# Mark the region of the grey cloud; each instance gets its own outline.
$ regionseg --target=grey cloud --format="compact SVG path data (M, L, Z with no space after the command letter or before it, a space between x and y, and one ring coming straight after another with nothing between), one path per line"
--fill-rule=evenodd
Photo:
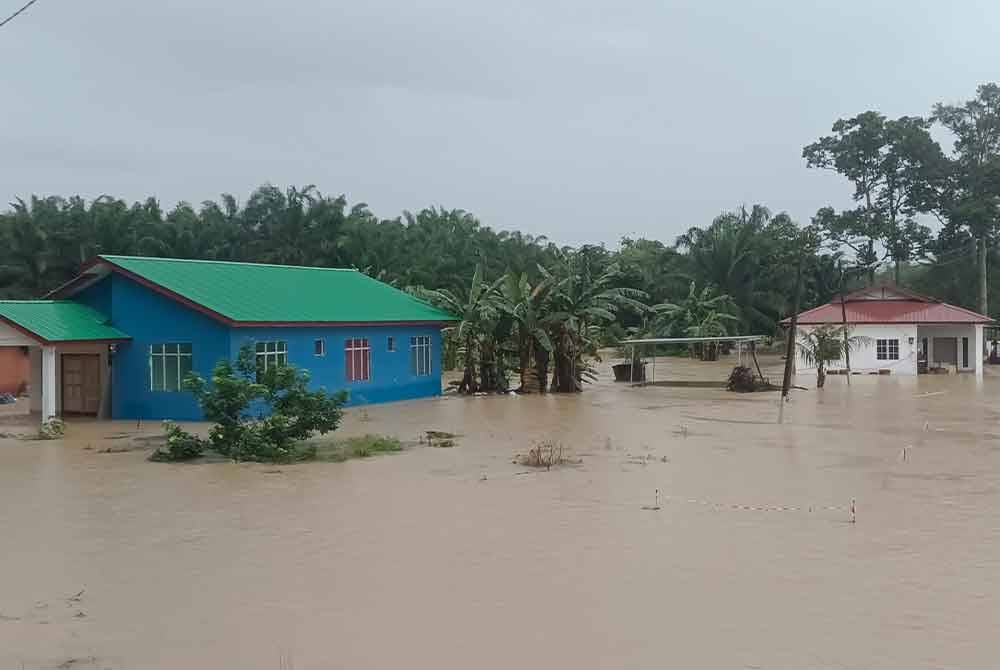
M272 3L259 0L217 0L212 3L42 0L0 33L0 181L6 198L33 193L157 195L168 207L179 199L197 201L227 191L243 197L259 183L317 183L323 191L367 202L383 217L433 204L469 209L494 227L547 235L561 242L603 241L614 244L625 233L666 239L742 203L763 202L804 222L820 205L846 206L850 189L834 176L806 170L799 152L840 117L875 107L890 115L926 113L936 100L964 99L989 78L999 49L991 31L1000 10L983 3L845 2L821 3L539 1L522 3L401 1Z

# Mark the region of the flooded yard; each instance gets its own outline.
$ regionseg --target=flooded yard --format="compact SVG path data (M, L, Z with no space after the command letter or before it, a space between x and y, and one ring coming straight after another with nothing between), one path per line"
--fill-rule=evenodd
M383 433L414 442L429 429L459 434L454 448L413 446L398 454L346 462L281 465L215 463L167 465L146 462L150 447L107 451L160 431L153 424L70 422L66 439L42 442L0 437L0 667L8 668L512 668L995 668L1000 624L1000 379L988 374L895 377L830 377L826 388L795 391L779 427L777 393L743 395L707 388L631 387L604 381L575 396L441 398L351 409L339 434ZM546 472L518 465L513 458L541 441L558 442L581 462ZM733 361L708 364L660 358L656 376L724 378Z

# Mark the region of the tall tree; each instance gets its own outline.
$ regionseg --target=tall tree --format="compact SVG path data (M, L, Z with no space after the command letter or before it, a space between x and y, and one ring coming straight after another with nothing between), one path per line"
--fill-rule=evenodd
M898 282L902 263L921 256L931 231L912 218L924 200L926 184L941 168L944 156L929 132L931 122L918 117L902 117L893 121L873 110L850 118L837 120L832 127L833 133L804 148L803 155L809 167L835 171L848 179L854 186L853 198L858 204L857 208L836 214L832 208L822 208L815 218L829 239L853 250L858 265L867 268L869 281L873 281L879 266L887 259L893 261L895 277Z
M689 263L689 279L701 284L713 286L718 292L730 296L735 306L736 313L744 330L758 332L771 332L782 314L790 283L787 266L782 259L786 255L786 248L797 236L798 227L783 213L773 217L766 207L755 205L748 211L745 207L735 212L726 212L717 217L707 228L692 228L677 238L677 248L686 250Z
M955 138L953 155L950 162L950 176L940 194L940 208L946 218L954 225L967 228L977 241L977 308L980 313L988 314L988 295L987 260L991 241L995 238L1000 220L1000 86L992 83L979 86L975 98L958 105L939 103L934 106L933 119L952 132Z

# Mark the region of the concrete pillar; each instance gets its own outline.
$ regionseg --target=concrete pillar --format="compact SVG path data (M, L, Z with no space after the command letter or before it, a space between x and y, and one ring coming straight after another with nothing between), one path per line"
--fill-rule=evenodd
M56 417L57 380L56 369L56 348L51 346L42 347L42 381L41 387L42 409L42 422L46 421L52 418Z
M975 373L978 377L983 375L984 328L981 323L974 326L974 341L970 343L970 353L973 358Z

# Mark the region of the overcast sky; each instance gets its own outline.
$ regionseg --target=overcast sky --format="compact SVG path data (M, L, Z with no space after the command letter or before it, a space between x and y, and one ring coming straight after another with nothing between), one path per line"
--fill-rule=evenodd
M131 200L154 194L168 208L181 199L197 202L229 191L242 200L258 184L317 185L322 192L365 202L382 218L431 205L468 209L493 228L547 235L560 243L599 241L614 245L624 234L670 241L689 226L707 224L719 211L758 202L804 223L822 205L847 206L851 188L838 177L806 169L800 149L828 130L835 119L873 108L892 116L927 114L933 102L970 99L979 83L1000 79L1000 3L899 0L835 2L568 0L427 2L422 0L209 0L41 0L0 31L0 200L33 194L112 194ZM12 13L24 0L0 0L0 15Z

